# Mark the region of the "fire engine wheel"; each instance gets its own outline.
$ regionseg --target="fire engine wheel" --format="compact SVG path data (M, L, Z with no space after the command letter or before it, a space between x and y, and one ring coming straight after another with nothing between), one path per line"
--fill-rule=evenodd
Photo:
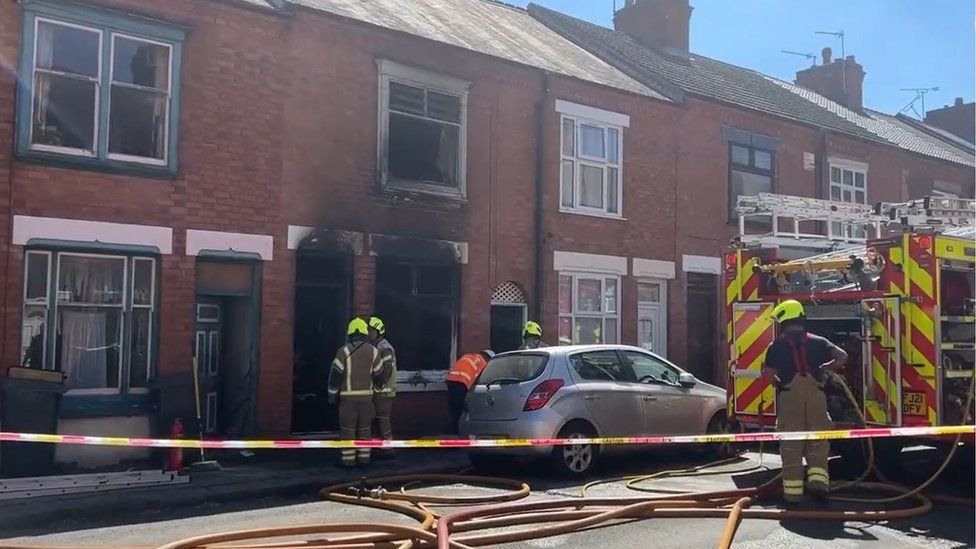
M707 445L707 452L716 459L726 459L734 457L740 454L742 450L739 446L728 442L722 442L720 443L711 443ZM731 434L737 432L734 423L729 423L725 412L723 411L716 414L710 421L707 428L707 434Z
M594 468L599 450L598 445L586 444L584 445L571 445L557 446L553 448L551 459L554 471L561 476L568 477L583 477L590 473ZM558 434L558 438L590 438L596 436L596 432L588 423L581 421L573 421L566 425Z

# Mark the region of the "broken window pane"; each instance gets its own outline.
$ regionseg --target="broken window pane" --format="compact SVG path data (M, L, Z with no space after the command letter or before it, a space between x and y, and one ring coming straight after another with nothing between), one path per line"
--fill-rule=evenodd
M575 123L573 119L567 118L563 118L562 135L562 149L563 155L570 156L575 156Z
M170 50L167 46L140 41L127 38L114 37L114 48L112 81L125 83L162 90L169 90Z
M580 154L591 157L602 159L606 157L603 128L580 123Z
M94 147L95 109L97 94L97 84L93 81L58 75L38 73L35 79L32 133L32 143L92 151Z
M603 169L586 165L582 165L581 170L580 193L580 205L587 207L598 208L602 209L604 205L603 174Z
M389 108L396 111L423 116L426 114L424 97L425 93L422 88L407 85L396 82L390 82L389 101Z
M432 118L445 121L457 123L461 123L461 103L459 97L430 91L427 95L427 115Z
M459 140L459 127L455 125L420 119L391 112L389 122L389 151L388 161L390 174L399 179L419 181L453 187L458 186Z
M567 160L562 162L561 187L561 205L566 208L570 208L574 207L574 175L575 167L573 161Z
M134 88L113 85L111 93L111 109L109 135L109 153L158 159L165 159L165 132L168 100L166 94L159 92L145 91Z

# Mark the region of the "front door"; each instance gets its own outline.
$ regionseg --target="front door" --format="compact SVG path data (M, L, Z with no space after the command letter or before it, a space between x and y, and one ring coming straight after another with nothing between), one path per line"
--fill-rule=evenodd
M223 313L221 305L218 301L199 298L196 304L195 338L194 355L196 361L199 390L198 396L204 434L214 434L221 430L221 416L220 412L222 403L221 360Z
M663 284L659 282L638 282L638 346L656 353L662 356L667 356L666 317L664 313L663 294Z
M518 349L522 341L522 329L525 322L526 309L524 304L492 304L491 309L490 326L491 348L494 352L499 353Z
M900 354L900 341L899 298L892 298L869 299L861 301L863 318L862 331L864 346L862 354L863 395L865 406L865 416L869 424L900 426L903 405L905 414L926 416L927 412L926 394L921 392L905 392L905 403L902 403Z

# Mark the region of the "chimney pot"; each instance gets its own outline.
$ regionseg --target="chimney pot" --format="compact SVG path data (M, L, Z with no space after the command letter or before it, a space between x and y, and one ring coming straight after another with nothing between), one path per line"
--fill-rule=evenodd
M822 64L827 65L831 63L832 59L832 51L830 47L824 47L822 50Z
M850 55L846 57L846 60L853 63L853 62L857 62L855 61L855 57L854 55Z
M954 103L955 106L959 106L963 105L963 98L961 97L956 97Z

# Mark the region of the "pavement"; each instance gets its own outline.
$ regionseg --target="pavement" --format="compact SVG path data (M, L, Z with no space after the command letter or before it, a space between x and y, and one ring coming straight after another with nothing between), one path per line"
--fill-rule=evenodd
M345 469L338 464L338 452L334 450L307 450L295 451L267 450L256 452L252 458L243 458L238 454L226 454L224 459L217 455L221 470L191 473L189 483L29 498L0 502L0 538L47 527L59 521L87 522L103 517L135 517L144 511L152 513L162 510L226 504L238 501L271 497L281 498L317 492L322 487L357 480L365 476L382 476L398 474L456 472L469 466L464 452L440 452L432 450L415 450L398 454L395 460L376 460L367 468Z
M188 499L156 499L152 505L107 513L90 509L27 528L8 529L0 527L0 548L12 545L94 547L152 547L191 536L233 530L329 522L386 523L413 524L409 518L374 509L323 501L317 496L317 489L326 484L354 480L356 476L329 466L318 469L322 475L312 480L314 473L299 473L318 458L302 453L304 465L285 460L261 467L265 472L250 471L258 465L232 466L207 480L211 495L195 504ZM793 549L879 548L926 548L945 549L976 546L972 507L936 504L932 512L920 517L877 523L854 521L817 522L746 519L739 528L734 548L761 549L787 546ZM725 519L658 519L622 521L611 526L589 529L576 533L509 544L506 548L573 547L642 547L694 548L715 546L725 525ZM708 491L755 485L775 474L781 463L777 454L746 453L742 462L721 467L714 475L656 480L648 485L669 490ZM607 479L703 464L707 460L693 452L650 453L611 459L597 475ZM381 462L368 472L370 477L413 472L456 471L466 464L463 450L403 451L396 462ZM526 466L505 471L503 475L520 478L532 485L530 500L577 497L587 480L560 479L539 468ZM973 456L969 452L947 470L934 489L943 494L973 498ZM906 468L896 480L914 486L926 479L941 462L942 453L922 450L906 456ZM588 496L635 496L619 481L593 487ZM458 495L491 489L459 485L423 489L425 493ZM240 467L236 484L250 483L254 486L238 488L220 487L218 475L230 475L233 467ZM879 506L832 502L832 509L868 508ZM190 485L199 488L205 484L200 474ZM245 496L220 497L234 491ZM0 515L9 513L5 505Z

